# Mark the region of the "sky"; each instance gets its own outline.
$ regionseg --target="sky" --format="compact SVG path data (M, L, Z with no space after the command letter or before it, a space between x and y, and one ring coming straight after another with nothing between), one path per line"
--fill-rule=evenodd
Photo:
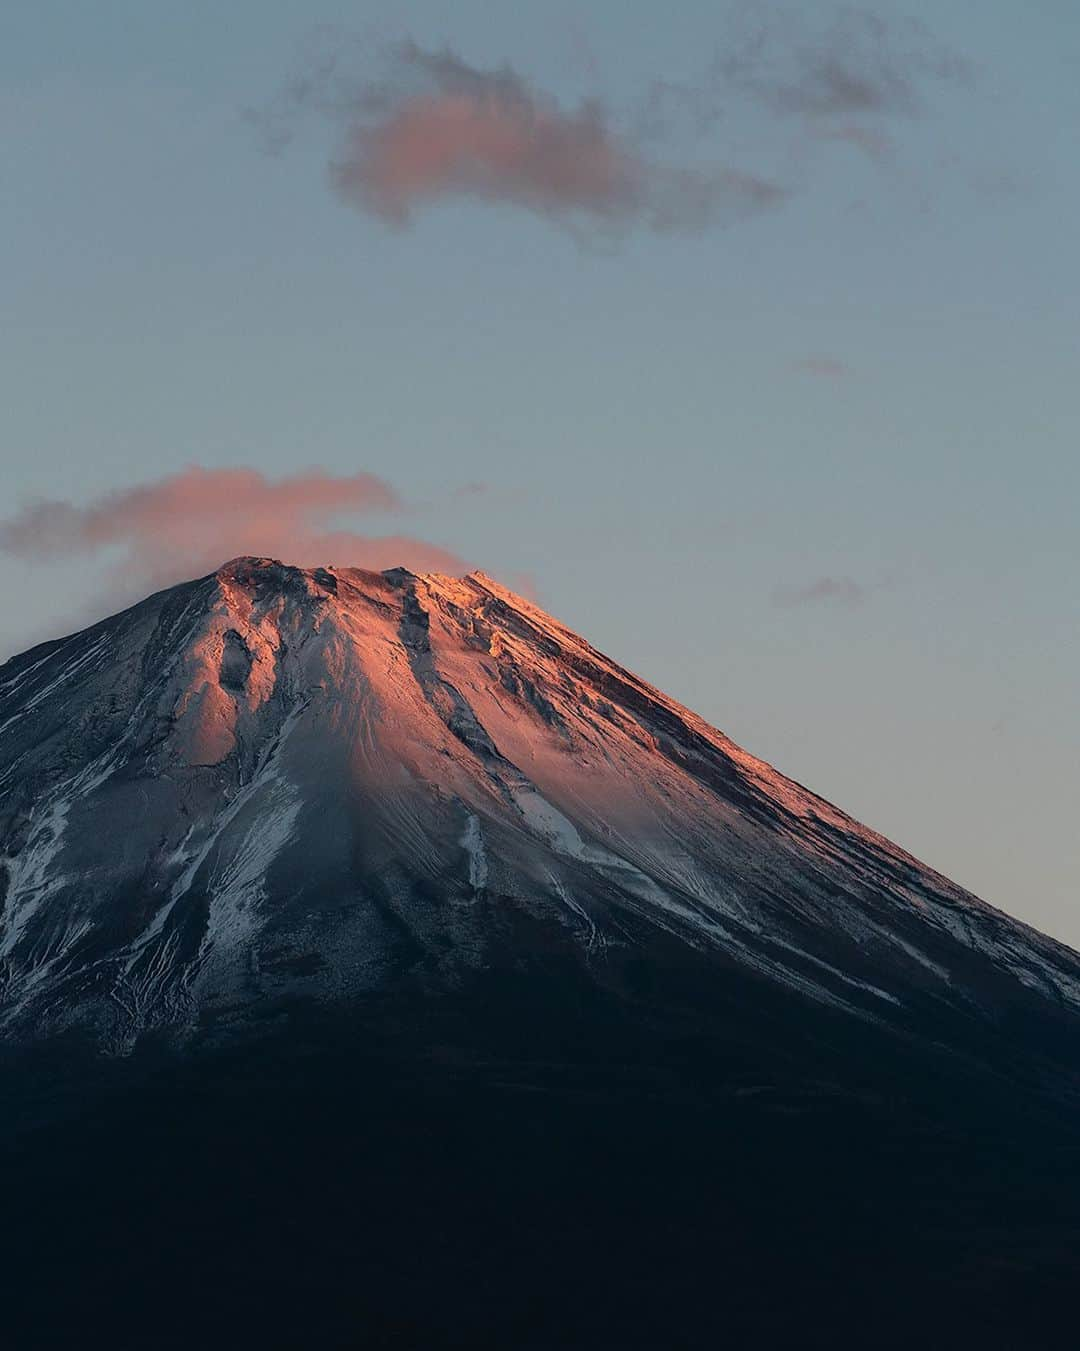
M295 561L485 571L520 591L747 747L992 903L1080 948L1080 592L1077 218L1080 214L1080 11L1072 0L881 0L869 8L686 0L675 9L615 2L330 4L43 0L7 9L0 25L0 659L240 552L292 552Z

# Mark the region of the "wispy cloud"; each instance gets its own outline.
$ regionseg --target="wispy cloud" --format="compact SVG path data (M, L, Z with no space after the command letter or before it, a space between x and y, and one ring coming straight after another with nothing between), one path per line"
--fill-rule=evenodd
M924 111L931 86L968 84L972 78L972 66L961 56L935 39L927 26L912 18L887 18L866 8L808 9L767 3L742 4L734 10L711 70L712 88L740 93L779 114L821 120L897 114L912 115Z
M860 151L869 158L881 163L890 159L894 151L894 142L892 136L882 129L857 123L845 123L825 122L811 128L812 134L820 140L849 145Z
M453 553L407 535L377 535L337 526L342 517L392 514L403 510L401 499L391 486L372 474L334 475L315 470L274 481L255 469L192 469L79 506L59 499L33 503L0 522L0 552L32 561L105 558L111 565L112 595L131 596L210 572L231 557L247 554L276 557L302 565L357 566L378 569L404 564L418 571L462 572L467 566Z
M774 604L787 608L818 604L836 605L849 607L863 604L872 589L846 576L833 577L824 576L803 584L778 587L773 594Z
M796 372L827 380L844 380L854 373L846 363L835 357L813 353L794 362L792 367Z

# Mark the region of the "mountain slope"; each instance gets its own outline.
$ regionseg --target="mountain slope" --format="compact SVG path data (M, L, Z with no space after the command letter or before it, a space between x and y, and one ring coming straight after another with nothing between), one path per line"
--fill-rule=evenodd
M886 1345L932 1326L992 1344L1054 1327L1071 1309L1071 1257L1080 1236L1080 956L984 904L770 768L493 580L298 568L243 558L0 668L0 1071L7 1096L8 1269L23 1274L6 1314L35 1330L22 1345L62 1345L111 1288L112 1271L132 1272L114 1345L714 1345L717 1337L770 1344ZM178 1271L200 1298L175 1315Z

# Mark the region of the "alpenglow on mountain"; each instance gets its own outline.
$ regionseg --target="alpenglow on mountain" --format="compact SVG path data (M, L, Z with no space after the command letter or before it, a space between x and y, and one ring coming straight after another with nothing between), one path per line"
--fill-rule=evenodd
M119 1050L150 1028L225 1027L284 991L322 1000L344 999L409 974L419 985L454 985L471 969L514 957L516 919L544 927L549 941L599 973L617 951L671 939L854 1016L903 1026L920 1010L945 1002L977 1014L988 984L1009 983L1011 1005L1080 1007L1080 974L1073 954L992 910L735 745L538 610L479 573L464 578L289 568L269 560L239 559L205 580L175 588L67 640L46 645L6 665L0 684L0 821L5 899L0 940L4 1029L37 1037L81 1023Z
M846 1272L881 1315L904 1289L977 1292L986 1326L1053 1286L1078 1215L1076 1129L1080 1058L1080 957L983 903L764 763L492 579L301 568L245 557L0 667L0 1040L34 1161L22 1202L31 1229L67 1189L103 1188L87 1215L115 1214L122 1262L136 1261L145 1303L175 1260L236 1264L323 1291L287 1336L343 1346L354 1317L419 1344L547 1345L628 1345L632 1327L679 1346L784 1317L754 1304L768 1262L798 1308ZM528 1338L522 1331L556 1254L572 1316ZM130 1149L172 1178L168 1218L157 1218L123 1158ZM229 1153L229 1132L272 1153L273 1181L233 1195L251 1159ZM718 1261L728 1274L727 1323L706 1296ZM76 1102L97 1104L99 1134L74 1127ZM43 1120L67 1143L37 1154ZM332 1222L314 1196L347 1197ZM353 1281L319 1283L347 1257ZM455 1306L462 1341L439 1339ZM393 1242L423 1255L395 1265ZM619 1300L638 1282L637 1312Z

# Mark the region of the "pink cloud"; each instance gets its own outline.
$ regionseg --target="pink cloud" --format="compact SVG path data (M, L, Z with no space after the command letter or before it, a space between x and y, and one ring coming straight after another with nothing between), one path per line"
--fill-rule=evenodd
M454 194L509 200L538 211L578 210L593 215L621 215L638 207L647 187L645 165L613 138L596 109L585 107L570 115L516 92L512 98L495 90L450 92L410 98L375 126L354 126L349 133L345 154L335 167L335 181L343 196L398 224L407 221L414 205Z
M54 500L32 504L0 524L0 550L34 562L119 553L115 576L129 593L136 594L208 573L233 556L248 554L277 557L303 566L354 566L379 569L403 565L418 571L462 572L467 566L452 552L398 533L380 536L335 527L335 518L360 513L393 513L403 506L393 487L371 474L333 475L316 470L274 481L256 470L191 468L154 483L107 496L82 507Z
M355 79L342 65L344 55L334 52L318 57L312 71L292 81L275 107L252 118L262 124L268 147L277 150L290 140L290 119L304 107L315 107L344 129L341 151L331 165L331 181L344 201L395 226L407 224L419 209L444 199L461 198L514 205L581 230L590 227L612 234L639 226L657 231L694 230L779 203L786 193L765 179L727 167L678 165L649 158L629 133L620 131L602 103L592 98L567 107L507 66L490 70L472 66L448 50L431 51L404 40L362 60L366 73ZM380 76L367 68L376 59L385 67Z
M907 122L927 108L931 88L968 83L970 67L916 22L890 22L859 8L809 15L784 0L765 0L736 7L720 28L713 56L697 75L655 78L619 99L557 97L507 64L489 69L471 64L449 48L427 49L411 39L387 43L322 28L294 75L264 108L247 111L267 150L277 154L289 144L301 117L311 111L327 119L342 138L330 164L330 180L344 202L393 225L404 226L428 206L453 199L516 206L571 229L583 242L592 233L608 240L632 230L699 231L783 205L793 192L772 180L777 165L792 169L790 129L798 129L800 157L811 142L847 143L883 165L894 153L890 124ZM601 64L591 57L586 63L594 90ZM735 165L735 146L740 159L753 152L755 163Z

